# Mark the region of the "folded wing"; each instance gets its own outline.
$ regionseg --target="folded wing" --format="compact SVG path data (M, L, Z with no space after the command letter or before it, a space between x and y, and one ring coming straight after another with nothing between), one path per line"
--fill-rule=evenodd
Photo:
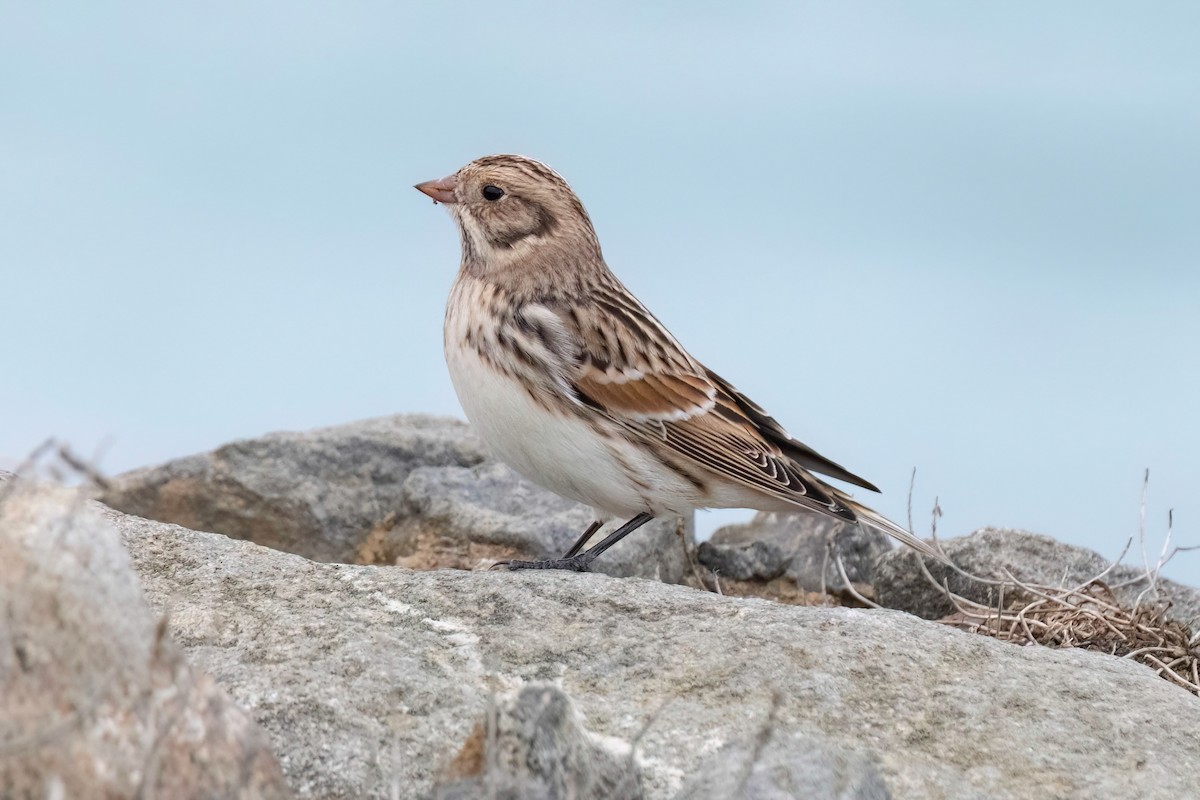
M833 489L805 470L812 469L873 489L870 484L790 437L774 419L725 381L695 361L633 297L622 291L603 292L593 308L574 307L559 317L577 338L579 358L568 379L578 399L624 425L632 434L658 446L664 443L677 455L712 472L773 497L855 522L857 516Z

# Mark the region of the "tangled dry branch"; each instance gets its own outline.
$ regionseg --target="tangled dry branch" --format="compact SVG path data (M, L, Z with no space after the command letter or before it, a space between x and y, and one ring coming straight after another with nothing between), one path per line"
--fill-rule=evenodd
M1097 575L1077 585L1055 587L1023 582L1007 570L999 579L986 578L969 573L948 561L952 570L964 578L990 587L998 599L995 605L982 605L950 590L948 582L935 579L922 559L917 558L926 579L950 600L956 610L942 623L1017 644L1083 648L1131 659L1150 667L1156 674L1200 696L1200 633L1194 634L1186 624L1168 617L1170 603L1158 598L1157 584L1163 567L1179 552L1196 549L1192 547L1170 547L1174 515L1169 513L1167 532L1158 560L1152 565L1145 556L1145 494L1149 476L1148 469L1143 482L1141 525L1138 531L1145 569L1137 577L1111 585L1104 580L1124 558L1132 543L1132 537L1116 560ZM1146 584L1131 606L1120 601L1115 590L1142 583ZM935 500L931 529L933 546L945 555L936 534L937 520L942 511Z
M1200 653L1193 643L1191 633L1183 623L1165 617L1170 603L1154 602L1129 608L1122 605L1106 583L1093 580L1072 589L1037 588L1014 581L1009 603L994 608L974 603L952 593L948 595L955 604L957 612L941 622L1020 645L1037 644L1052 647L1075 647L1099 651L1139 661L1154 670L1159 675L1200 696Z

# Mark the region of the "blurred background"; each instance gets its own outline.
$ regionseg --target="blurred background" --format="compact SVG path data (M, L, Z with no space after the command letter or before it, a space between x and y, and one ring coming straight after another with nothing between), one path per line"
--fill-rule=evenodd
M10 468L49 434L62 437L115 473L275 430L310 428L409 410L461 415L441 357L441 315L459 255L450 219L410 187L487 153L518 152L544 160L569 179L591 212L611 267L697 356L775 414L795 435L884 488L876 508L903 522L911 469L916 468L915 525L924 534L935 496L944 511L939 533L961 536L984 524L1031 529L1114 556L1138 532L1143 469L1151 468L1146 533L1155 558L1173 507L1177 542L1200 544L1200 429L1196 414L1200 369L1200 9L1195 3L817 3L393 4L389 3L0 3L0 468ZM1200 585L1200 554L1182 554L1164 573ZM697 518L702 532L750 512L713 512Z

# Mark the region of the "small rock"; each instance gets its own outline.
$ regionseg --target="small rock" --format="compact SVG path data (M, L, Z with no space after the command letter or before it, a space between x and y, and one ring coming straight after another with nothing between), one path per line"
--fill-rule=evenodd
M1081 584L1097 576L1111 563L1092 550L1060 542L1047 536L1011 529L983 528L966 537L939 541L943 550L960 569L972 575L991 580L1004 580L1006 570L1022 582L1054 587L1069 587ZM877 559L874 570L876 601L888 608L900 609L927 619L940 619L956 611L950 601L923 574L912 551L898 549L883 554ZM1172 604L1166 616L1195 628L1200 621L1200 591L1160 577L1157 584L1157 597ZM999 599L995 587L965 577L947 566L924 560L937 583L946 582L951 591L969 600L986 605L995 605ZM1132 606L1148 585L1144 569L1125 564L1114 568L1102 579L1115 589L1118 600ZM1156 598L1152 590L1145 597Z
M501 789L509 796L523 800L534 798L592 800L642 800L641 778L627 743L617 747L614 739L600 739L587 732L567 694L554 686L532 684L498 700L481 721L477 724L443 778L433 789L430 800L450 800L487 797L492 789Z
M842 523L816 513L791 514L760 512L748 523L722 527L696 549L698 561L721 577L722 591L768 597L786 602L795 602L780 585L789 581L801 591L795 597L803 600L809 593L844 593L847 588L835 562L838 557L856 591L869 595L875 557L892 549L887 536L876 530Z
M413 569L455 568L469 569L508 559L544 559L562 556L594 519L591 509L558 496L531 483L500 462L490 461L473 467L427 467L414 470L403 487L397 513L384 525L378 527L359 550L358 563L393 563ZM683 583L686 567L685 537L690 540L690 519L664 518L653 520L625 537L593 563L592 570L617 577L637 576L672 583ZM593 543L620 523L611 523L592 538Z

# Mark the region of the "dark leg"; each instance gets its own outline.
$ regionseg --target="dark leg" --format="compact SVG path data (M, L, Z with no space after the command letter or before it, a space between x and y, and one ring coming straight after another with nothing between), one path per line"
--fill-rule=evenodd
M599 521L593 521L578 539L572 547L564 554L564 558L575 556L602 525L603 523Z
M627 535L651 520L654 516L643 512L634 517L590 549L582 553L575 553L595 531L588 532L572 549L565 558L538 561L511 561L496 563L496 567L506 567L510 570L531 569L563 569L584 572L588 571L591 562Z

